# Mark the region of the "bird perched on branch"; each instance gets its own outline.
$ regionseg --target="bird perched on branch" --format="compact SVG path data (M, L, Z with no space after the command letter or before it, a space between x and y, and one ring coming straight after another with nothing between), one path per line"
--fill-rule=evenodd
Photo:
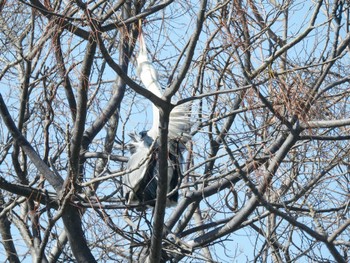
M159 145L158 138L159 116L159 109L152 103L153 117L153 122L150 130L141 132L139 134L135 133L130 134L131 142L129 145L131 155L126 167L131 171L125 175L123 179L123 191L128 204L146 204L151 206L155 205L156 194L157 190L157 182L159 174ZM167 206L173 205L177 202L179 195L178 190L181 180L183 168L183 153L186 148L185 143L190 140L190 117L188 105L183 104L175 107L170 114L168 133L168 165ZM143 85L156 96L160 97L162 96L160 83L159 83L157 71L149 60L145 41L141 29L138 38L139 48L139 52L136 58L137 62L137 73Z

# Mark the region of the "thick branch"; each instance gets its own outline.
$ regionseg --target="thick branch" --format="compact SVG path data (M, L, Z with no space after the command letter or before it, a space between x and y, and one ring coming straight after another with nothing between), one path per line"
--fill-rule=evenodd
M194 51L198 41L200 33L201 33L204 21L206 8L207 6L207 2L206 0L202 0L201 3L199 12L197 16L197 19L196 28L191 38L191 40L188 47L188 50L184 64L178 75L176 79L169 88L165 91L164 96L169 101L172 96L176 93L187 74L194 54Z
M51 11L47 10L45 6L41 4L42 3L38 0L30 0L31 4L24 2L22 3L29 5L37 10L50 20L56 20L58 25L76 35L86 40L88 40L90 36L90 33L72 24L63 16L59 16L58 14L50 12Z
M11 224L9 220L6 216L4 216L0 218L0 232L2 239L2 245L3 245L6 252L7 258L11 263L20 263L15 246L13 240L13 238L11 232ZM4 205L4 201L1 191L0 194L0 212L4 211L3 210Z
M73 179L74 184L79 174L80 154L81 145L84 131L87 111L87 105L90 73L91 73L93 61L96 50L96 42L91 38L87 45L86 55L85 56L80 77L80 82L78 90L78 97L77 114L73 132L72 137L70 153L70 159L71 171L74 178L67 178L68 180Z
M30 200L35 200L33 201L39 202L44 205L48 205L49 203L50 207L52 207L57 209L58 208L57 195L52 193L47 192L40 189L37 189L29 186L11 183L5 180L4 178L0 177L0 188L9 192L17 195L26 197Z
M281 162L287 154L295 142L296 140L295 136L291 133L286 139L279 149L276 154L272 159L265 173L264 178L261 184L258 189L247 179L247 173L240 171L240 175L250 187L254 194L243 208L237 212L236 216L233 217L228 223L221 227L219 227L203 235L198 237L193 240L193 246L196 247L204 245L214 241L223 236L234 231L239 228L240 224L245 221L248 217L255 209L259 203L261 197L265 192L273 176L277 170ZM231 159L234 163L233 155L230 154ZM229 152L230 153L229 149L227 149Z
M82 223L81 218L82 212L74 206L68 204L65 208L63 212L62 217L69 242L71 248L75 258L79 262L87 262L92 263L96 261L89 247L85 238L85 234L82 228Z
M265 62L250 75L251 79L255 78L258 74L264 70L274 61L288 50L290 49L304 39L310 32L314 30L317 17L323 1L319 0L317 4L313 14L310 20L309 26L300 34L298 36L288 43L287 43L273 54L265 60Z
M342 119L340 120L330 120L322 121L324 120L316 121L318 120L312 121L310 121L305 123L301 123L300 126L302 129L319 128L332 128L345 126L350 125L350 119Z
M76 119L77 106L76 103L72 87L68 73L66 69L63 57L60 38L61 34L58 34L53 36L54 51L55 53L58 69L60 75L63 80L63 84L68 102L71 112L73 121L77 120Z
M153 231L151 243L150 254L147 262L151 263L155 263L160 262L161 258L162 244L163 233L164 219L166 204L168 173L168 130L169 118L170 110L166 111L160 110L159 145L159 176L157 186L157 195L156 204L154 210L154 216Z
M124 27L126 25L137 22L139 20L159 11L163 9L167 6L171 4L175 0L167 0L169 1L164 1L161 3L157 5L150 7L146 9L142 12L132 17L125 19L121 21L117 21L107 25L101 27L101 32L104 32L112 30L116 28ZM107 18L113 14L114 13L109 12L102 20L106 20ZM116 6L119 7L118 3ZM111 11L116 11L112 9Z
M30 144L23 136L17 128L11 117L1 94L0 95L0 113L3 119L5 124L12 135L14 139L27 155L42 175L47 179L49 183L53 186L57 193L61 190L63 183L63 179L58 175L51 171L42 159L38 155Z

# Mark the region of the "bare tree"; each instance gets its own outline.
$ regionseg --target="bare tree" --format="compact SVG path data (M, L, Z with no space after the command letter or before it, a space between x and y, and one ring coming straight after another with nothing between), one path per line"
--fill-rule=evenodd
M105 1L23 0L19 1L0 1L0 111L1 115L0 144L0 214L1 254L9 262L21 262L28 258L34 262L295 262L349 262L350 234L350 102L349 78L350 16L348 1L236 1ZM147 130L150 126L150 102L159 107L159 180L155 207L127 205L122 192L122 178L127 171L129 132ZM186 166L179 185L180 197L177 206L166 208L167 143L169 115L174 106L189 102L192 106L192 141L187 145ZM159 98L143 87L135 71L135 55L138 51L137 39L141 23L153 64L158 71L164 95Z

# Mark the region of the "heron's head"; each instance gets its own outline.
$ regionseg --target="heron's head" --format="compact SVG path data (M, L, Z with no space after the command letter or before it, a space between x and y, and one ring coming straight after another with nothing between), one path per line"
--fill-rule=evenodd
M132 141L127 144L127 148L130 152L132 155L140 149L145 148L150 148L153 143L153 139L148 135L148 131L143 131L139 133L133 132L128 134Z
M149 147L153 144L153 140L148 133L148 131L143 131L139 133L141 139L145 144L148 148Z

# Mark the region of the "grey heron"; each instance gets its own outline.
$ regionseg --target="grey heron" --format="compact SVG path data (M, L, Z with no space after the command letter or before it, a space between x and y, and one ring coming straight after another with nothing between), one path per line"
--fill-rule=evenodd
M154 207L156 196L158 175L159 177L158 145L159 109L152 103L153 117L152 126L150 130L141 132L139 134L135 133L129 134L132 141L129 145L131 155L127 164L127 168L130 172L123 176L123 190L126 201L130 205L146 204ZM183 153L185 149L185 144L190 138L190 116L188 106L183 104L175 107L170 113L168 139L168 165L167 206L171 206L177 202L179 196L178 189L182 175L183 157ZM139 47L139 52L136 58L137 62L137 73L143 85L150 91L158 97L162 97L160 82L159 84L157 71L149 60L146 45L141 29L138 37Z

